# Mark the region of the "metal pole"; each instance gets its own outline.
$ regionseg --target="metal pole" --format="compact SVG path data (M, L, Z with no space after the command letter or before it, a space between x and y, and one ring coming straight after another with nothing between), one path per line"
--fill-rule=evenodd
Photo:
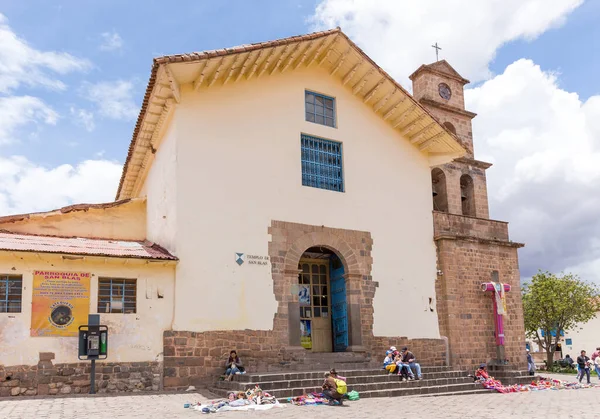
M90 393L88 394L95 394L95 374L96 370L95 365L95 359L92 359L91 362L91 382Z

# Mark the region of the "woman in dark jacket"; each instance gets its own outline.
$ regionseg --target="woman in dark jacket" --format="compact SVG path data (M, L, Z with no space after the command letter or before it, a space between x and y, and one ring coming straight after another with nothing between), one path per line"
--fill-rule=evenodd
M244 372L244 368L241 360L238 356L235 350L232 350L228 359L226 363L226 376L225 380L230 381L233 375L238 375Z

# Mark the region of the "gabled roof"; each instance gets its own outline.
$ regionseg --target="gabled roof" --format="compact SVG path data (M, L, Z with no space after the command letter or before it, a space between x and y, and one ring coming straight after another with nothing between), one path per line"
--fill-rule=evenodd
M444 127L398 83L372 60L338 28L330 30L265 42L223 49L155 58L145 96L129 148L118 190L116 199L131 198L140 190L155 153L159 145L163 126L174 108L173 104L181 100L180 85L189 84L200 94L202 90L216 86L260 77L265 73L272 74L298 68L315 66L325 69L392 126L406 139L422 152L448 157L448 161L464 154L467 150L460 140Z
M4 230L0 230L0 251L27 252L61 254L84 256L92 256L157 260L176 261L176 257L170 254L167 250L156 244L148 241L121 241L105 239L95 239L75 237L60 237L39 235L19 234L12 233Z
M409 76L409 79L412 80L419 74L424 72L428 72L444 76L449 77L456 80L463 85L470 83L470 81L464 78L445 60L441 60L427 65L422 65L414 72Z

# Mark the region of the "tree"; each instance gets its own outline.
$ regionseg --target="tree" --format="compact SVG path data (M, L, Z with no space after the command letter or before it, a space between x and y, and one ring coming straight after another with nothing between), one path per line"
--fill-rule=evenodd
M558 276L549 272L539 271L532 279L531 283L527 284L523 287L523 303L525 328L527 336L536 339L541 347L546 351L548 368L552 366L555 349L560 339L561 332L575 329L580 325L594 318L600 309L600 300L598 288L596 285L580 280L578 276L569 273Z

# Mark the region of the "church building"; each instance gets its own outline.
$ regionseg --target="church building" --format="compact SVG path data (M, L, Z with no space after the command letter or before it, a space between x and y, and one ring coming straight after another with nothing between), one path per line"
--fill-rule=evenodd
M101 324L108 326L108 358L100 363L100 391L179 389L210 380L222 372L229 351L236 348L250 371L263 371L316 362L324 356L381 363L389 346L408 346L422 364L469 369L482 362L508 363L516 369L525 368L525 346L517 251L521 245L509 240L507 223L489 219L485 173L491 165L474 159L471 122L475 114L465 109L463 89L468 82L444 60L420 67L411 75L412 95L338 29L224 49L155 58L114 203L74 205L49 212L0 217L0 395L84 392L90 370L78 362L78 327L87 323L87 314L99 314ZM493 297L482 291L482 283L506 284L502 359L498 358ZM7 376L20 381L19 387L5 385Z

